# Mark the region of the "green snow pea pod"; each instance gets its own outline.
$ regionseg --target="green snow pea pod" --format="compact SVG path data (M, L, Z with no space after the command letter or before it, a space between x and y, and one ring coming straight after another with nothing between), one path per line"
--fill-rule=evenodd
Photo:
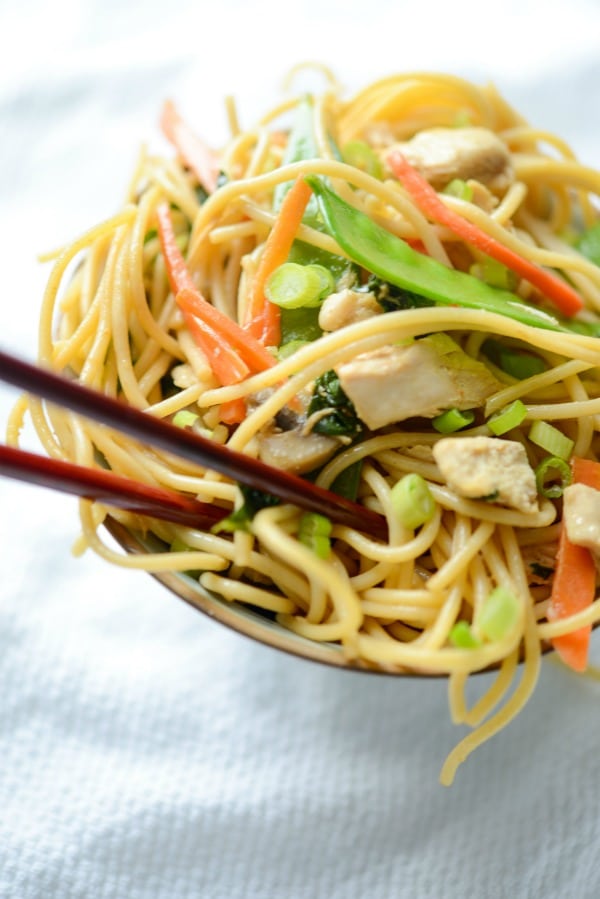
M466 307L503 315L528 326L561 331L568 330L553 316L522 301L514 294L507 290L493 287L466 273L451 269L431 258L412 249L405 241L382 228L363 213L347 203L326 185L319 176L310 175L305 177L318 199L320 211L328 231L352 260L379 277L398 287L427 298L439 305Z

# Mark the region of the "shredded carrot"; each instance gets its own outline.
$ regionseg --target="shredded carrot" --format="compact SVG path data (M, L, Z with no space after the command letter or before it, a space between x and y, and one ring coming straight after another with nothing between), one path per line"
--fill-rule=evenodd
M233 425L241 423L246 418L246 405L244 400L240 398L236 400L231 400L222 404L219 408L219 419L225 424Z
M229 341L252 372L261 372L273 366L278 362L265 347L250 334L245 331L234 321L222 313L206 300L198 290L185 287L176 294L177 302L181 309L189 312L211 326Z
M194 339L209 361L210 366L221 385L229 385L241 382L249 376L250 372L248 368L235 351L217 332L188 312L183 311L184 318L186 325Z
M422 211L432 219L448 228L463 239L516 273L534 286L566 316L572 316L584 307L580 295L564 281L510 249L472 223L460 216L446 206L432 186L405 158L401 153L395 151L389 154L387 161L392 171L401 182Z
M161 203L157 208L158 232L160 244L172 292L176 294L185 288L196 290L195 285L182 254L177 243L168 203Z
M187 166L193 171L202 187L210 194L216 189L219 172L218 162L214 153L192 130L180 115L172 101L166 100L163 105L160 121L161 130L167 139L172 143Z
M555 620L568 617L590 606L594 600L596 587L596 566L590 549L572 543L569 538L563 521L560 535L556 569L554 575L551 598L547 614L548 620ZM551 642L565 664L577 671L584 671L587 666L591 629L589 625L555 638ZM600 489L600 464L591 460L572 458L571 465L574 482L585 484L596 489Z
M213 372L221 385L229 385L245 380L249 375L251 370L229 339L231 326L234 325L244 341L249 345L250 339L240 327L208 303L196 288L177 243L169 208L166 203L160 205L157 210L159 239L171 288L182 311L187 328L206 357ZM220 409L221 420L229 424L241 423L245 416L245 402L240 399L222 405ZM259 354L268 352L258 343L258 351L249 354L255 363L254 371L263 370L274 362L263 360Z
M278 346L280 341L280 311L278 306L268 301L265 295L265 286L269 277L275 269L286 261L293 243L312 192L305 180L300 175L286 194L272 229L269 234L251 287L244 329L266 346Z
M235 349L252 372L259 372L267 369L276 364L276 360L261 343L241 328L238 324L207 301L196 287L177 244L168 205L164 203L159 206L157 211L159 238L171 288L181 309L195 316L219 334Z

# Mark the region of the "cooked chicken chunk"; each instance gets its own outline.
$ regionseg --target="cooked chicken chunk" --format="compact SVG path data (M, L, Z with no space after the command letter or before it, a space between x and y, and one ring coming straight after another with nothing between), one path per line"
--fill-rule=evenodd
M433 454L441 473L449 487L458 494L466 498L479 499L484 498L526 513L538 512L537 493L535 475L529 464L524 447L519 442L486 437L448 437L440 440L434 445Z
M472 179L481 182L495 192L504 192L513 181L514 175L508 148L494 132L482 127L444 128L440 127L421 131L408 141L395 145L411 164L415 166L436 189L441 190L453 179L458 178L466 181Z
M351 324L365 320L383 312L382 308L372 293L368 292L359 292L346 288L338 292L333 293L325 299L319 312L319 326L325 331L334 331Z
M297 430L274 432L259 435L259 456L262 461L277 468L298 474L306 473L324 464L333 454L339 444L335 439L314 433L304 435Z
M484 365L468 356L449 337L450 352L441 352L434 338L426 338L405 346L387 346L361 355L336 367L342 388L353 403L360 419L372 430L413 417L432 418L448 408L467 409L477 407L499 387L498 382Z
M563 496L564 501L563 512L566 530L570 541L575 544L586 547L596 554L600 555L600 491L583 484L573 484L565 488Z

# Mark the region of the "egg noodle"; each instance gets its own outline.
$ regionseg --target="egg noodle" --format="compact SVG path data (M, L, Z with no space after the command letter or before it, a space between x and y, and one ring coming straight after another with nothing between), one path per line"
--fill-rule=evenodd
M226 102L232 137L218 153L219 181L213 192L201 191L196 174L174 150L142 151L122 210L55 254L41 312L39 361L89 386L167 420L186 409L198 415L195 424L216 441L256 457L265 434L279 434L274 421L326 373L385 347L410 346L437 332L451 336L457 349L485 366L498 383L454 438L492 437L487 420L520 399L526 416L497 440L520 442L533 470L548 454L528 438L535 421L549 422L571 440L574 456L596 460L600 446L600 343L592 328L600 319L600 268L577 248L577 236L597 223L600 173L579 163L563 139L531 127L490 85L479 87L457 77L431 73L391 75L346 98L330 71L322 67L323 91L309 95L291 90L298 72L292 73L284 100L252 127L241 129L232 99ZM473 729L447 758L440 778L447 785L469 752L503 727L522 709L537 683L542 649L549 641L600 620L600 599L569 618L547 619L562 512L562 497L538 495L533 510L463 493L444 478L432 449L444 437L427 413L334 441L335 451L309 474L321 486L330 488L344 471L358 472L357 501L387 517L388 543L334 523L323 554L298 538L302 511L288 505L266 505L240 529L210 533L113 510L109 513L131 529L155 534L166 550L142 555L121 554L105 541L101 526L108 509L82 499L80 552L88 546L111 563L151 571L196 571L202 586L226 599L265 610L283 626L311 640L339 643L347 657L368 667L448 675L452 719ZM574 320L591 328L545 329L489 309L433 304L387 310L293 343L274 366L223 387L189 330L171 290L157 230L157 207L168 202L177 240L195 284L214 307L244 325L250 292L265 243L280 214L274 196L300 176L315 176L348 205L444 267L482 275L484 256L447 226L435 222L387 167L374 173L344 152L352 144L385 163L387 150L431 129L479 128L495 134L506 147L512 175L500 190L459 173L458 186L470 185L468 196L436 187L446 207L527 260L567 280L585 304ZM142 482L170 487L223 507L224 517L244 502L238 484L37 400L23 396L9 421L8 440L16 445L27 412L48 455L86 465L101 465ZM322 258L355 265L356 282L344 275L332 292L367 291L367 273L314 214L305 216L295 238ZM518 612L499 636L463 645L449 638L460 620L477 632L478 617L489 595L500 585L518 599ZM434 501L431 514L418 527L407 527L397 513L392 488L408 473L420 475ZM308 109L313 153L288 153L296 115ZM491 350L495 347L537 359L536 370L515 377ZM522 303L558 314L525 278L515 279L510 288ZM469 708L465 692L469 674L495 665L486 693ZM242 398L247 404L247 416L235 426L222 422L222 406Z

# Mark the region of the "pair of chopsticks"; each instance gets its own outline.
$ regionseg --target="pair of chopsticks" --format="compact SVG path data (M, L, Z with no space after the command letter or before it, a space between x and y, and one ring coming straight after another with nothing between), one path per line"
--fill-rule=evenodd
M155 447L219 473L243 485L269 493L304 510L325 515L335 522L383 539L387 537L387 524L382 515L303 479L209 440L189 430L180 428L75 382L0 350L0 380ZM200 528L210 527L226 515L224 510L164 488L153 487L100 469L89 468L0 445L0 474L59 490L127 510Z

